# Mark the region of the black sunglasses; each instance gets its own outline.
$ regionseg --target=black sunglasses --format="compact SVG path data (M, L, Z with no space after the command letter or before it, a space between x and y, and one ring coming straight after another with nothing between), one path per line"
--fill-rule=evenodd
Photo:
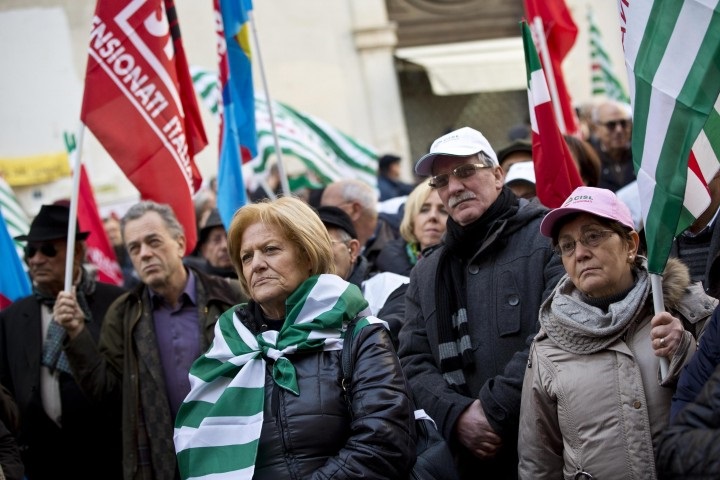
M54 244L50 243L44 243L38 246L30 244L26 245L24 251L26 259L29 259L35 256L35 254L39 251L46 257L51 258L56 256L59 253Z
M615 120L609 121L603 124L607 129L611 131L615 130L618 125L624 130L625 129L626 129L630 122L626 119L621 119L619 120Z

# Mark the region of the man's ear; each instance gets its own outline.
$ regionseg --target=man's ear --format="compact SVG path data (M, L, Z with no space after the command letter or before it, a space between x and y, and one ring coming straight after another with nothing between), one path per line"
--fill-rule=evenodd
M359 255L361 248L361 246L359 240L355 239L351 239L347 243L352 262L354 263L357 258Z
M360 219L361 218L363 213L363 209L359 202L350 202L350 212L348 212L350 217L354 224L358 219Z
M494 166L496 167L493 167L493 173L496 179L496 183L500 184L499 185L500 190L504 184L505 178L505 172L502 167L498 166Z
M186 237L183 235L179 235L176 240L177 241L180 248L181 257L185 257Z

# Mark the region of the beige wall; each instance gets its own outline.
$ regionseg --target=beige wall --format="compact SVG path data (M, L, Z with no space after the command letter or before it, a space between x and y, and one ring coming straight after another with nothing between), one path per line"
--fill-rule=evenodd
M275 0L255 3L255 23L270 96L319 117L345 132L376 148L380 153L395 152L403 157L409 174L411 158L392 54L395 41L394 25L388 23L384 0ZM89 28L95 2L78 0L3 0L0 4L0 62L4 71L0 81L0 157L35 155L63 150L62 132L78 129ZM605 46L612 56L615 68L625 82L619 38L610 35L608 25L618 25L615 2L600 2L589 0L567 0L580 29L580 36L563 67L575 102L590 99L590 79L586 8L592 2L596 18L603 26ZM176 0L187 55L190 64L215 69L216 59L212 11L209 0ZM85 138L84 159L101 205L134 200L136 192L92 136L88 133ZM29 212L34 213L41 204L69 194L70 180L63 180L50 185L16 189ZM217 126L201 105L206 130L210 144L195 160L207 180L217 172ZM256 55L254 69L256 88L261 89L256 41L250 39Z
M395 40L393 26L388 24L383 0L321 1L274 0L270 2L255 2L254 18L269 92L272 97L305 112L315 115L382 152L408 152L407 141L392 57ZM6 73L0 79L0 157L26 156L63 150L62 132L78 129L89 28L95 2L72 0L4 0L0 5L0 61ZM216 70L215 37L211 1L175 0L189 64ZM101 204L136 198L136 192L88 131L85 136L83 158ZM24 205L33 214L41 204L70 194L70 180L63 180L49 185L16 189ZM217 172L217 125L201 106L210 145L195 159L207 180ZM254 70L256 89L262 89L256 42L252 37L251 42L255 56Z

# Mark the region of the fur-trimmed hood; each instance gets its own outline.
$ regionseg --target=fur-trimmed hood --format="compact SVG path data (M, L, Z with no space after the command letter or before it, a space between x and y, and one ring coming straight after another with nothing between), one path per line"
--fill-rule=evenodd
M662 276L662 285L663 297L666 309L678 309L683 298L686 295L691 284L691 280L688 267L680 260L676 258L670 258L667 263Z
M692 282L688 268L680 259L670 258L665 268L662 281L663 297L666 310L677 312L690 323L694 324L710 316L718 304L718 300L706 293L701 282Z

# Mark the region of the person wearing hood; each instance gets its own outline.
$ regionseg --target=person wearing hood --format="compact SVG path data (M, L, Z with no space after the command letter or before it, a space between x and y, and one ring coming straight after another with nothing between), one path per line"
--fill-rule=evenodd
M539 310L540 330L531 349L523 385L518 448L520 478L533 480L564 478L656 479L655 452L662 432L668 423L671 399L679 373L696 349L696 336L718 303L704 292L700 283L691 284L687 267L677 260L668 262L663 277L663 301L667 311L655 314L646 260L638 254L639 240L629 208L609 189L578 186L560 208L553 209L543 220L539 231L551 239L567 273ZM665 360L667 369L660 368Z

